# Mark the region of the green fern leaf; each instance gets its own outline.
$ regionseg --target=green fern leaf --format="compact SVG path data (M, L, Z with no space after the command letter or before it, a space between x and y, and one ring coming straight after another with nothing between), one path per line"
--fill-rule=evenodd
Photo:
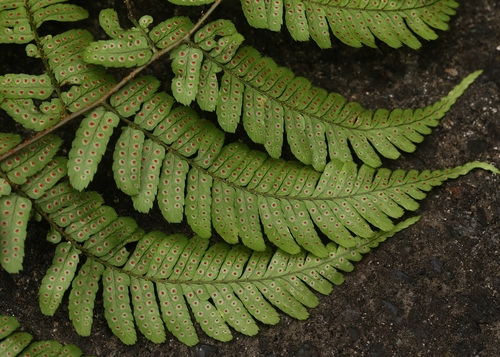
M110 223L106 225L99 231L93 235L87 240L85 241L84 248L87 252L98 257L103 257L111 251L121 245L137 229L137 223L131 217L122 217L114 220ZM109 222L110 218L106 221Z
M175 17L162 22L156 26L150 31L149 35L155 46L162 49L167 48L174 44L182 38L194 25L189 18L185 17Z
M0 77L0 80L2 84L2 89L0 93L4 98L20 99L21 98L46 99L50 97L53 91L53 88L49 76L45 74L41 76L20 74L8 74Z
M217 105L217 114L219 123L224 131L231 132L235 132L239 122L239 119L243 103L243 85L228 74L224 74L221 81L221 85Z
M199 237L167 236L160 232L144 233L131 218L118 217L112 208L100 205L102 199L94 193L80 194L65 182L45 191L43 198L36 199L36 205L49 214L49 221L65 228L64 235L68 242L58 245L53 263L44 278L40 294L41 305L44 313L52 314L60 303L60 297L70 288L70 316L78 333L89 335L98 283L102 276L105 314L111 329L124 343L131 344L137 340L135 327L149 339L156 342L164 341L166 337L165 327L184 343L191 345L198 342L190 312L206 335L222 341L232 340L231 328L248 335L255 335L259 329L254 319L274 325L279 319L275 307L296 318L303 319L308 317L307 308L317 307L318 301L310 288L324 294L330 293L333 285L343 283L342 271L352 271L351 261L359 261L362 255L393 234L418 220L413 218L394 226L387 232L372 233L366 238L352 237L350 247L343 247L331 242L324 249L328 252L322 259L301 250L297 255L267 247L259 253L240 245L232 247L222 243L210 246L208 241ZM241 158L242 145L230 145L223 148L213 169L206 171L212 174L218 173L227 178L218 180L236 191L239 175L242 183L253 184L254 196L267 192L277 195L281 192L296 191L319 199L331 182L343 182L347 191L351 186L353 192L365 191L380 200L384 199L364 184L370 175L376 176L371 184L382 192L402 191L394 186L412 183L408 194L421 199L432 186L439 185L443 179L455 177L477 167L499 172L488 164L472 163L448 172L423 173L381 170L370 169L364 172L353 164L338 163L314 180L318 184L296 187L279 178L293 173L291 164L270 159L271 163L262 162L263 154ZM241 166L246 160L254 165L255 175L264 174L260 180L255 181L253 174L232 175L232 165ZM315 171L299 165L299 173L305 178ZM139 241L130 257L124 245ZM390 200L385 200L381 207L387 211L392 211ZM79 269L77 262L85 256L86 261ZM356 180L349 185L349 174ZM334 169L340 171L335 178L332 173ZM408 209L414 209L411 204L403 204ZM330 194L338 198L340 192ZM276 176L276 180L265 180Z
M94 305L97 292L99 288L99 282L104 271L104 265L89 259L84 264L79 270L78 274L73 281L71 291L69 297L69 316L78 334L82 336L88 336L90 335L93 318Z
M49 103L45 102L38 106L34 103L32 99L5 99L0 106L8 114L17 122L25 127L25 128L37 131L41 131L52 126L58 122L59 122L61 114L60 110L62 106L58 99L54 99Z
M80 86L72 86L68 92L62 93L62 98L70 111L75 112L97 100L113 87L116 83L113 77L109 76L105 76L98 79L91 79L83 81Z
M192 335L192 322L181 306L189 306L203 331L215 339L226 341L232 338L228 325L243 333L253 335L258 331L253 318L272 324L278 323L278 316L271 304L298 318L307 318L308 314L304 306L313 307L317 305L317 299L311 292L310 287L323 293L331 293L331 283L340 284L343 280L339 270L351 271L353 266L349 261L360 261L361 253L365 253L397 232L415 222L419 218L414 218L398 224L393 231L362 240L357 238L355 248L341 248L332 243L328 246L329 256L322 259L303 253L298 256L293 256L278 250L274 253L269 249L263 252L251 252L245 248L238 246L231 248L224 244L216 244L209 247L205 240L197 238L189 240L181 236L166 237L163 233L153 232L141 239L125 270L139 274L131 278L136 280L136 289L143 289L141 297L153 293L151 286L153 280L156 285L163 317L169 329L169 321L174 322L174 311L182 311L182 315L185 320L177 325L177 334L181 332L181 341L190 344L197 342L196 335ZM155 327L144 331L148 337L155 332ZM121 284L128 277L123 274ZM121 309L127 309L125 300ZM158 322L158 315L155 315L154 323ZM140 315L144 315L144 311L139 311ZM153 298L149 296L146 301ZM143 316L141 322L147 317ZM138 292L131 295L137 296Z
M0 197L9 195L11 192L11 188L7 180L0 178Z
M64 202L64 206L59 208L54 212L50 214L50 219L60 227L66 227L72 223L77 221L87 216L91 212L101 206L103 202L103 197L94 192L79 194L72 194L68 200ZM50 203L50 206L54 206L54 203Z
M0 154L3 154L12 148L16 146L21 142L21 138L20 135L13 134L9 133L0 133Z
M69 242L59 243L59 244L56 248L55 254L51 266L48 270L42 281L39 293L39 300L41 311L46 315L52 316L60 305L65 292L70 286L75 274L79 260L79 250Z
M130 277L124 273L115 271L112 269L108 268L104 271L103 278L103 297L105 312L105 316L108 323L114 334L118 336L122 342L129 345L135 343L137 339L133 319L130 299L129 295Z
M198 49L183 45L171 52L172 64L172 68L177 77L172 82L172 91L177 101L183 104L188 105L195 99L199 83L199 78L198 73L200 72L201 62L203 58L203 52Z
M66 207L80 199L80 193L69 184L69 182L62 182L57 185L51 189L46 191L41 198L37 200L37 203L45 213L53 213L57 211Z
M210 213L212 201L211 188L213 180L212 176L199 171L195 169L191 169L187 177L187 193L185 211L187 221L195 232L203 238L210 238L211 234L211 224Z
M391 112L381 109L374 111L365 110L357 103L349 103L341 96L313 86L306 78L296 77L286 68L278 67L272 59L262 57L255 49L247 47L237 50L239 43L235 43L231 51L227 51L224 60L216 59L215 50L204 54L200 70L196 72L196 78L192 79L188 97L184 97L187 87L181 87L179 96L173 87L174 97L184 103L190 103L196 95L190 89L197 90L196 99L202 109L216 111L220 125L225 131L235 132L240 120L252 141L263 145L273 158L281 157L284 133L292 151L296 158L320 171L324 169L329 157L352 162L354 154L370 166L377 167L381 165L380 155L392 159L398 158L401 152L412 152L425 135L430 133L430 128L438 125L439 121L464 91L482 71L475 72L468 76L445 97L433 105L422 109L404 111L397 109ZM194 40L185 46L206 51L210 49L201 39L205 33L220 22L214 22L196 33ZM223 40L237 36L232 27L224 23L229 29ZM223 74L219 85L215 74L222 70Z
M129 127L124 127L121 135L118 141L117 141L114 153L113 168L114 176L117 187L125 193L132 196L139 194L140 180L140 174L143 146L145 136L143 132Z
M70 30L46 40L43 45L43 50L47 57L49 65L54 74L56 79L61 85L66 84L77 84L87 80L95 80L104 77L104 68L86 63L81 57L86 48L93 41L93 37L89 31L83 30ZM36 46L33 45L33 53L37 53Z
M380 188L377 175L385 180L391 177L391 172L382 169L378 173L366 164L359 169L353 163L334 160L326 166L323 174L298 163L272 159L241 144L231 144L224 147L211 145L211 152L206 150L201 141L209 132L213 139L219 136L217 129L205 129L192 109L179 107L169 111L172 99L161 94L145 104L135 118L144 136L137 134L139 129L127 129L118 143L115 153L115 181L125 183L125 192L136 192L140 186L144 193L133 194L134 207L142 212L149 212L159 191L159 206L168 222L180 222L183 204L187 222L200 237L207 238L212 234L212 226L227 242L235 244L240 238L246 246L262 251L265 247L264 234L275 245L291 254L296 254L303 248L321 257L327 254L317 229L337 243L350 248L354 234L365 238L372 234L371 224L384 231L393 229L392 219L401 217L405 210L415 210L419 207L415 200L424 198L422 188L410 191L407 174L398 171L394 173L402 181L393 188ZM478 73L465 80L449 97L426 110L429 114L426 121L429 126L437 125L437 120L455 99ZM391 128L389 138L394 134L393 123L405 121L410 114L395 110L388 119L380 120L381 111L375 113L377 127ZM304 86L311 86L301 78L294 80L285 94L291 98ZM140 178L137 180L138 159L142 159ZM185 189L187 193L184 202L178 193ZM313 90L319 96L328 96L323 90ZM421 176L418 182L429 185L428 179ZM361 180L365 180L367 189L359 190ZM360 146L355 142L352 138L354 147L361 156ZM133 145L126 145L132 133L134 137ZM306 104L298 103L297 110L303 110ZM143 156L154 152L158 152L158 157ZM423 116L423 111L416 111L415 118ZM177 203L174 208L168 208L167 203ZM154 150L150 150L153 144L159 146ZM446 180L444 175L438 182ZM422 127L420 121L415 127ZM369 202L376 200L376 206ZM172 168L174 162L178 170ZM197 151L199 156L193 159Z
M142 104L152 98L156 91L160 85L160 81L151 76L145 76L136 79L134 82L124 87L117 93L110 98L110 103L118 113L120 116L127 117L136 114Z
M0 230L1 234L1 242L0 259L1 265L8 273L18 273L22 268L22 263L24 256L24 244L26 237L26 233L27 223L29 219L29 215L32 205L30 200L20 197L12 193L11 194L0 198L0 212L2 212L2 218L0 218L1 226Z
M92 48L87 49L83 57L86 62L101 65L108 67L126 67L126 68L143 65L151 59L152 55L147 39L142 36L131 41L125 40L97 41L93 43Z
M219 66L214 63L205 61L202 65L200 69L200 80L198 88L198 92L196 96L197 102L202 110L209 111L215 111L217 107L217 103L219 96L219 88L218 83L217 74L223 70Z
M120 26L117 13L111 9L102 10L99 19L102 27L105 31L114 40L106 40L94 42L91 47L87 48L83 54L83 58L86 62L111 67L129 67L145 65L151 58L153 53L149 45L148 38L144 36L140 30L136 28L128 30L123 30Z
M141 35L140 31L136 28L128 30L122 29L119 23L118 15L116 11L112 9L105 9L100 12L99 17L99 21L102 28L106 33L110 37L114 39L121 39L128 40L126 39L132 40Z
M132 301L134 309L134 315L137 326L140 332L144 334L148 339L155 343L163 343L166 339L164 324L160 316L160 310L155 298L155 288L154 283L140 280L132 276L130 289Z
M174 102L173 98L169 95L163 92L158 92L148 101L142 107L140 112L136 115L134 119L134 123L147 130L153 130L164 117L169 114Z
M424 199L426 188L470 171L477 163L443 172L437 171L431 176L414 172L390 171L383 169L378 171L366 165L358 169L354 163L335 160L328 164L322 174L297 163L269 158L240 144L229 144L210 160L208 170L193 165L187 174L186 184L179 177L177 190L182 190L185 184L187 192L184 211L188 222L198 235L207 238L211 236L211 225L228 243L234 243L240 239L247 246L260 250L264 249L263 232L272 243L291 254L297 254L302 247L318 256L325 257L326 251L319 237L317 229L334 241L349 248L354 243L352 234L367 237L373 233L370 224L386 232L393 228L392 219L401 217L405 210L415 210L419 207L415 200ZM167 144L170 144L180 136L168 136L177 125L166 126L168 122L162 120L154 131L155 137ZM155 169L172 173L172 155L168 157L165 168L160 168L158 164L161 160L154 162ZM170 181L161 179L157 190L168 196ZM178 162L188 159L195 151L188 152L175 151L187 159L176 158ZM189 113L181 107L167 114L167 118L174 113ZM257 224L248 227L245 222L262 222L264 233ZM177 177L187 171L187 164L181 164L182 170L177 170ZM176 209L175 221L180 220L181 203ZM143 179L141 174L141 180L146 187L151 179L149 174ZM154 194L150 194L147 209L151 207ZM156 180L151 186L156 193ZM167 220L174 216L164 214ZM184 122L184 131L189 131ZM162 203L162 211L167 211ZM197 125L193 118L192 125ZM158 178L158 173L151 177Z
M15 356L21 351L29 345L33 338L33 336L26 332L15 332L7 337L1 341L0 346L0 355L5 356Z
M5 44L13 43L20 44L24 44L33 41L34 37L31 31L31 27L27 20L20 20L13 26L0 26L0 43ZM6 13L3 10L1 14Z
M34 11L32 16L35 23L38 28L45 22L50 21L71 22L78 21L84 19L88 17L88 12L84 9L79 6L68 4L55 4L47 6L50 2L48 1L44 2L40 1L37 3L33 3L34 7L39 7L44 6L43 8Z
M68 0L46 1L36 1L24 2L12 0L14 1L2 1L3 6L0 10L0 19L3 19L0 23L0 43L9 43L24 44L30 42L35 38L31 23L37 28L47 21L71 22L81 20L88 17L88 12L82 8L78 6L70 4L57 4Z
M155 288L154 283L131 277L130 288L135 319L138 329L150 340L156 343L164 342L166 338L164 326L163 322L160 316L160 310L155 298ZM140 247L133 252L132 259L128 261L123 270L136 274L143 274L149 266L151 256L147 256L149 248L155 249L151 245L156 239L146 239L141 240L144 244L137 246ZM157 234L163 234L159 232Z
M62 142L60 138L52 135L37 141L32 145L20 151L10 158L1 162L0 164L0 168L3 172L7 173L7 177L14 183L19 185L25 183L30 175L31 176L44 167L55 155Z
M161 171L160 180L160 184L161 188L158 193L158 206L166 220L173 223L181 223L183 216L185 201L185 195L186 179L189 168L187 162L179 158L175 154L168 152L165 156Z
M39 356L41 351L47 356L53 355L54 356L59 356L62 348L62 344L56 341L34 341L28 346L24 352L23 356L28 356L30 357Z
M14 317L1 315L0 318L0 339L3 339L9 335L18 328L21 327L19 323Z
M141 165L141 180L137 195L132 196L134 207L137 211L147 213L153 206L154 200L157 194L158 186L160 175L161 165L165 155L165 148L149 139L144 142L143 151L141 157L142 160Z
M21 187L22 191L26 193L30 198L35 199L42 197L45 191L52 188L55 184L67 174L67 159L62 157L55 157L52 161L46 164L40 171L29 178L27 180Z
M237 33L235 27L230 21L224 20L219 20L211 23L202 28L195 34L194 39L197 46L182 45L171 52L172 64L172 68L176 76L172 84L172 91L175 98L182 104L188 105L198 96L200 101L206 100L213 101L214 93L203 93L199 94L200 76L199 74L202 67L202 63L207 63L204 57L209 56L222 64L226 63L233 57L243 40L243 36ZM238 106L233 108L232 102L228 105L229 98L226 95L225 100L220 97L219 98L227 110L238 111ZM230 85L232 78L229 77L222 81L226 84L227 90L232 89ZM209 65L204 65L204 67L214 67ZM213 71L217 71L217 66L215 66ZM205 82L202 87L206 87ZM231 117L231 113L227 115Z
M284 16L288 30L294 39L298 41L305 41L311 38L322 48L332 48L330 30L342 43L355 47L367 46L376 47L376 38L390 46L396 48L406 45L414 49L420 48L421 44L415 35L419 36L426 40L432 40L438 37L432 29L447 30L450 16L455 14L454 8L458 6L458 2L451 0L435 0L424 3L418 0L405 1L399 0L390 2L378 1L340 2L336 0L327 0L319 2L314 2L299 0L279 0L262 2L257 0L241 1L243 12L251 26L268 29L274 31L280 31ZM179 2L186 5L186 1Z
M106 206L100 206L99 208L91 212L85 217L82 218L78 221L76 221L67 226L64 233L71 235L74 240L78 242L82 242L88 239L90 236L99 232L111 222L115 220L118 216L114 209L110 207Z
M103 156L106 150L107 145L115 127L119 124L119 119L117 115L102 108L99 108L89 113L81 123L79 128L76 133L76 136L72 144L72 148L69 153L68 170L68 175L71 183L76 189L81 190L88 186L97 170L97 167Z

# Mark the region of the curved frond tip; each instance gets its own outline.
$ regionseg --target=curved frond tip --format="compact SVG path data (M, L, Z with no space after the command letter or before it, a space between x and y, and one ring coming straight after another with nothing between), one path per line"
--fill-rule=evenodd
M370 166L377 167L382 164L381 157L397 159L401 152L414 152L416 145L437 126L446 113L465 90L483 71L477 71L469 75L447 95L433 105L417 109L365 110L357 103L348 101L342 96L314 86L305 78L296 76L287 68L278 66L272 59L262 56L252 47L239 47L244 39L238 36L233 24L226 20L219 20L208 24L197 32L192 41L172 52L173 68L176 78L172 87L172 93L177 100L187 106L196 99L201 109L216 112L219 124L225 132L235 132L240 122L252 141L263 145L268 153L275 158L281 157L284 140L287 140L293 155L302 162L322 171L329 160L335 158L345 161L352 161L355 156ZM182 68L176 63L183 63Z

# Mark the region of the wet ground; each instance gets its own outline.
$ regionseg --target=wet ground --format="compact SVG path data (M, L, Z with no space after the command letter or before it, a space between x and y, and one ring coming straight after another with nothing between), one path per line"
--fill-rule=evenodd
M500 356L500 177L480 170L431 191L418 212L423 216L420 222L385 243L366 257L331 295L320 297L320 305L311 311L307 321L297 321L284 315L277 326L260 326L259 336L248 337L235 333L234 341L220 344L200 333L200 345L188 348L170 336L165 344L155 345L141 336L135 346L124 346L108 329L103 317L102 296L98 296L95 319L91 338L78 337L69 321L65 303L53 317L42 316L37 305L39 284L52 259L53 246L45 242L45 227L33 223L28 237L24 272L10 276L0 270L0 313L15 315L26 329L39 339L56 339L66 343L76 343L88 354L103 356L456 356ZM384 162L390 168L440 169L476 160L490 162L500 168L500 3L486 0L464 1L451 22L451 32L439 32L440 38L423 46L419 51L408 49L393 50L382 44L379 49L354 49L335 43L335 48L322 51L312 43L294 43L285 32L278 34L250 29L242 18L237 1L226 0L214 16L233 19L250 44L300 75L307 77L316 85L342 94L368 108L415 108L430 104L443 96L465 76L475 70L484 68L484 73L461 97L436 130L411 154L406 154L396 162ZM164 1L136 1L139 12L147 12L159 20L174 15ZM172 232L187 230L184 226L166 225L154 214L139 217L144 227ZM126 198L108 188L106 200L118 202L122 215L133 214L125 208ZM96 1L84 5L95 15L101 5L120 7L120 1ZM169 79L170 71L165 63L151 68L158 76ZM93 189L110 183L109 177L102 177ZM199 8L190 12L194 20L200 13ZM2 54L2 71L9 64Z

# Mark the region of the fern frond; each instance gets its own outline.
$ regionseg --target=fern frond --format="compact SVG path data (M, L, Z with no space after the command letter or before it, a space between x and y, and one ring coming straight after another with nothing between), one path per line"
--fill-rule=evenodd
M376 39L394 48L398 48L404 45L416 49L421 47L420 37L425 40L435 40L438 36L432 29L447 30L450 16L455 14L454 8L458 7L458 2L451 0L415 0L373 1L365 0L356 2L332 0L321 1L301 0L279 0L262 2L258 0L241 0L242 10L250 25L257 28L264 28L273 31L280 31L283 21L294 39L298 41L306 41L310 38L316 42L320 48L328 48L332 47L331 33L344 44L355 47L367 46L376 47ZM170 0L172 2L185 4L190 1Z
M476 167L499 172L488 164L474 163L445 172L411 172L380 170L336 162L310 183L315 171L307 167L267 158L263 153L256 152L248 158L241 158L243 147L234 145L223 146L215 161L208 160L207 169L196 167L201 177L221 176L208 194L226 202L216 207L235 212L225 195L217 196L216 189L230 188L258 198L258 214L275 214L273 204L284 206L289 199L282 193L295 192L293 210L311 215L299 206L309 198L319 201L341 199L331 211L345 204L359 216L376 225L391 224L387 232L372 232L369 227L350 229L363 232L366 237L351 237L348 244L342 246L332 242L323 247L325 253L322 258L303 250L294 255L282 250L266 247L261 251L252 251L242 245L231 246L221 243L210 246L207 240L197 236L190 239L180 235L167 236L160 232L145 233L132 218L118 216L112 207L103 205L103 198L95 192L80 192L65 182L46 188L40 198L25 199L52 225L48 239L56 242L64 236L64 242L58 243L52 264L47 271L40 289L40 307L45 314L54 314L66 292L70 295L70 317L79 333L86 335L90 332L98 285L102 281L105 315L112 330L124 343L131 344L137 340L136 328L153 342L165 341L167 330L190 346L199 342L190 313L208 336L223 341L232 339L231 328L246 335L254 335L259 330L255 320L275 325L279 319L277 308L295 318L304 319L308 317L307 309L319 304L311 289L324 294L332 292L332 284L343 283L342 272L354 269L351 262L360 260L362 254L419 219L413 218L394 225L382 218L396 216L401 210L398 205L410 210L416 208L414 199L421 199L430 188ZM156 118L165 132L171 129L162 118ZM373 212L363 212L363 198L371 200L367 205ZM126 245L137 242L132 255ZM260 206L265 200L272 203L267 209ZM142 105L146 108L155 101L155 97ZM292 185L287 185L291 175L296 177ZM275 229L281 224L269 219ZM177 114L186 112L182 108L172 111ZM292 221L287 229L293 231L295 226ZM359 197L346 198L351 192ZM143 118L142 109L135 117ZM279 214L288 219L287 213L283 211ZM18 227L25 227L27 222L21 222ZM249 171L246 161L253 165ZM242 209L248 203L240 202ZM1 235L11 238L11 233ZM185 161L195 162L191 157Z
M62 105L59 100L55 99L50 102L44 102L39 106L34 103L32 99L5 99L0 106L10 117L27 129L38 131L41 131L55 125L60 119L61 115Z
M57 151L62 144L62 141L58 136L52 135L37 141L30 146L22 150L11 157L5 160L0 163L0 168L12 182L19 185L25 183L28 179L28 177L39 171L56 155Z
M289 70L276 64L271 58L262 57L254 48L246 47L237 50L243 38L236 36L234 27L223 21L216 21L199 30L192 41L172 53L174 72L178 78L172 88L173 96L186 106L196 99L202 110L216 111L220 126L227 132L235 132L240 120L248 135L254 142L262 144L273 158L280 158L285 135L294 157L322 172L329 158L337 158L343 161L352 161L354 154L370 166L377 167L381 165L380 155L394 160L399 157L401 152L412 152L423 139L423 135L429 134L456 100L482 71L477 71L468 76L445 97L431 106L415 110L392 110L379 109L374 112L363 109L357 102L348 103L345 98L336 93L329 93L323 89L315 87L305 78L297 77ZM176 61L187 63L197 63L196 68L184 67L180 73ZM196 62L187 60L177 53L186 55L195 50ZM189 83L185 82L185 73L191 73ZM223 74L219 84L216 76L221 70ZM214 36L220 37L217 44L210 39ZM215 43L208 47L207 42Z
M172 92L176 100L185 105L189 105L196 100L202 110L216 111L219 124L225 132L235 132L240 122L254 142L262 144L273 158L280 158L285 136L295 158L321 172L329 160L335 158L345 161L352 161L354 155L370 166L377 167L381 165L381 156L393 159L398 158L401 152L412 152L423 139L423 135L429 134L455 101L481 72L474 72L445 97L434 105L415 110L394 110L390 112L384 109L373 111L363 109L358 103L349 103L340 95L314 86L305 78L297 77L289 70L276 64L272 59L263 57L252 47L239 48L244 39L229 20L218 20L204 26L195 33L192 40L175 48L170 54L175 77L171 85ZM176 17L161 23L148 33L150 41L161 49L170 47L185 34L193 24L185 17ZM102 64L106 57L94 53L97 47L115 48L117 39L100 42L85 52L85 59L91 63ZM126 66L114 57L114 66L121 67ZM141 86L134 86L135 90L126 90L127 94L133 93ZM131 42L139 32L133 29ZM133 110L129 105L124 110ZM140 65L132 61L129 65ZM155 90L149 90L148 96ZM119 113L127 117L127 113Z
M114 332L126 343L134 343L136 339L136 326L148 338L156 342L165 341L166 328L183 342L192 345L198 341L189 312L193 311L196 320L209 336L224 341L232 339L229 326L245 334L254 335L258 329L254 319L273 324L279 320L273 305L292 316L300 319L308 317L305 307L316 307L317 301L305 283L325 294L331 292L331 284L343 281L337 269L349 271L353 268L347 261L358 260L363 253L415 220L407 221L393 228L391 232L379 233L367 239L354 238L351 248L342 248L332 243L325 248L328 253L324 258L316 258L310 252L295 256L280 250L273 252L271 248L254 253L242 246L231 247L225 244L217 244L210 247L207 240L196 237L191 239L181 236L167 236L160 232L145 234L131 218L119 217L111 207L103 205L102 197L96 193L77 191L64 181L52 187L43 187L43 197L38 195L25 200L47 219L53 229L48 238L55 234L66 239L63 243L58 243L52 264L44 278L40 290L40 306L44 314L52 315L59 306L66 291L70 291L70 317L79 333L87 335L91 327L94 304L100 280L103 285L103 296L107 319ZM128 252L126 244L138 242L133 255ZM223 157L232 157L232 149L227 147L222 150ZM12 209L3 203L2 210L11 214ZM23 221L15 228L26 227L27 223ZM29 208L25 207L24 216L28 217ZM2 227L9 225L3 217ZM219 167L227 162L219 160ZM78 262L83 259L83 265L79 267ZM15 237L10 233L1 236Z
M79 251L69 242L60 243L56 248L51 268L49 270L44 277L42 281L39 293L40 295L40 307L43 314L52 316L62 300L64 293L70 285L74 277L79 260Z
M61 343L51 340L30 342L33 340L33 336L26 332L15 332L20 326L19 322L14 317L10 316L0 315L0 355L5 356L43 356L74 357L78 357L82 356L82 352L80 348L75 345L67 345L63 346Z
M279 319L275 307L296 318L303 319L309 317L306 308L313 308L319 303L310 288L324 294L332 292L332 284L343 283L342 271L351 271L353 267L350 261L359 261L362 255L397 232L417 221L418 217L407 220L395 226L388 232L378 232L367 238L353 238L353 245L348 249L331 242L326 248L328 254L322 259L304 251L298 255L291 255L279 249L275 251L268 247L263 252L253 252L240 244L232 247L221 243L210 246L207 240L196 237L189 239L181 235L167 236L161 232L144 233L131 218L115 216L113 208L95 205L85 216L77 212L95 201L93 193L84 193L83 205L60 201L60 190L55 188L35 202L42 210L61 202L58 210L47 214L48 220L68 241L58 244L52 265L48 270L40 290L40 301L43 312L51 315L60 304L62 295L70 289L70 317L79 333L86 335L90 332L94 303L100 279L103 286L103 298L106 318L111 329L125 344L133 344L137 339L136 328L153 342L164 342L168 329L181 341L189 345L197 344L198 340L189 311L206 334L223 342L232 339L231 328L248 335L255 335L259 329L254 319L275 325ZM63 232L59 218L62 211L74 213L66 216L68 224ZM127 243L138 242L132 255L124 247ZM96 219L107 221L95 228ZM78 269L77 261L85 258L84 264ZM87 229L92 227L93 232L89 234Z
M43 52L47 56L49 67L54 74L56 79L61 85L68 84L78 84L84 81L100 79L104 76L104 68L99 66L91 65L83 61L82 56L85 49L93 40L93 36L86 30L77 29L70 30L52 37L43 42ZM35 45L27 45L27 54L38 55L38 51Z

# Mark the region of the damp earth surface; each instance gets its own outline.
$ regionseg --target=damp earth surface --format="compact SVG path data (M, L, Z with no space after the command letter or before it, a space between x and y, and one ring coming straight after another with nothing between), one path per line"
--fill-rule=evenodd
M0 269L0 313L16 316L24 328L38 340L51 339L77 344L87 355L106 356L331 356L500 356L500 177L487 172L476 170L464 177L450 181L430 192L416 213L423 216L418 223L393 237L356 264L354 272L345 274L346 281L328 296L320 296L318 308L309 310L310 319L298 321L283 314L277 326L259 325L260 333L252 338L235 332L233 341L226 343L216 342L199 331L200 343L195 347L187 347L168 334L166 343L155 345L138 333L138 342L132 346L123 345L111 332L104 319L101 293L97 298L91 337L78 337L68 318L67 297L52 318L42 315L38 306L38 289L44 274L52 261L54 246L45 241L47 225L34 223L30 224L23 272L11 275ZM446 94L468 74L481 68L484 72L459 99L431 135L427 136L414 153L404 154L396 161L384 161L384 166L393 169L441 169L464 164L471 161L484 161L500 166L500 2L483 0L463 1L450 22L450 32L438 31L438 40L424 43L418 51L407 48L393 50L381 42L378 49L347 47L335 39L333 49L321 50L313 42L295 43L286 32L274 33L249 27L242 15L239 0L225 0L210 18L230 18L249 44L299 75L307 78L315 85L340 94L368 109L418 108L431 104ZM149 215L139 215L130 209L129 198L116 191L112 177L104 170L89 188L104 193L106 202L116 207L119 214L137 218L143 228L191 234L187 225L168 225L155 210ZM90 19L73 25L48 25L42 31L57 33L74 26L87 27L98 40L105 37L96 20L100 9L113 7L121 13L124 28L126 23L125 7L121 1L94 1L73 1L90 10ZM166 0L136 1L134 7L137 18L145 14L153 15L156 23L172 16L186 14L195 22L208 7L185 8L172 6ZM25 66L39 65L25 59L23 46L13 46L0 54L0 74L23 72ZM168 61L161 61L148 68L148 72L160 78L166 90L172 77ZM69 140L74 132L74 127L58 133ZM247 140L242 130L228 140ZM0 113L2 128L6 122L5 113ZM116 77L122 76L127 71L116 71ZM109 167L109 159L100 164Z

